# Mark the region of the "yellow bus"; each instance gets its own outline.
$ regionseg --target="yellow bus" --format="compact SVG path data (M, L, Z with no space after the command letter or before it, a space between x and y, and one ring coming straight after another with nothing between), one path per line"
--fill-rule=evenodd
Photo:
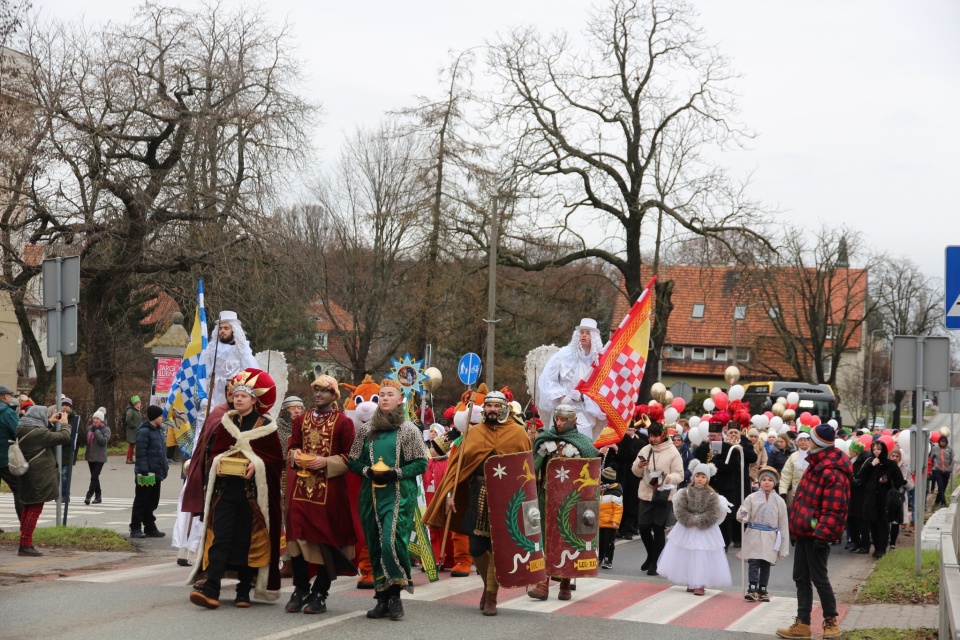
M826 384L816 384L797 382L763 381L745 383L744 388L745 392L743 401L750 404L751 413L756 414L770 410L778 398L787 396L790 392L796 392L799 397L797 411L798 415L805 411L820 417L821 421L825 422L834 418L838 424L842 424L836 397L831 387Z

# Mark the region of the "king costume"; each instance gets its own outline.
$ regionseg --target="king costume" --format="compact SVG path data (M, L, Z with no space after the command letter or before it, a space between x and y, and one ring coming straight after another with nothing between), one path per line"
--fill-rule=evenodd
M338 409L336 401L339 397L337 380L325 375L317 378L310 386L329 390L332 401L326 408L316 408L293 419L288 451L286 532L287 550L291 559L295 591L286 607L287 612L324 613L331 583L338 576L356 576L356 568L353 562L355 547L358 540L356 495L351 495L347 483L347 457L355 438L354 422ZM302 468L295 463L295 457L306 455L325 458L325 467L316 470ZM317 573L311 590L309 576L309 564L317 565Z
M405 419L403 404L385 414L379 407L370 421L361 425L349 453L348 464L350 471L362 477L359 499L360 520L368 549L378 604L367 616L373 618L387 617L398 621L403 615L399 600L402 588L412 593L411 561L408 545L418 512L418 477L426 471L428 458L422 434L412 421ZM384 402L383 393L388 387L400 394L399 382L384 379L381 383L381 407Z
M257 599L274 600L279 598L280 581L278 564L279 558L281 522L280 477L283 464L282 452L276 425L267 414L276 399L276 385L266 372L251 368L238 373L228 385L228 398L232 407L236 394L246 393L255 399L254 409L244 416L232 408L223 413L212 413L205 426L204 447L195 453L191 466L205 471L204 505L199 557L187 584L204 579L202 588L190 594L190 602L208 608L218 608L221 582L228 572L237 576L235 607L250 607L250 591ZM229 458L243 458L254 466L250 479L234 475L219 475L221 462ZM219 416L219 424L211 424Z

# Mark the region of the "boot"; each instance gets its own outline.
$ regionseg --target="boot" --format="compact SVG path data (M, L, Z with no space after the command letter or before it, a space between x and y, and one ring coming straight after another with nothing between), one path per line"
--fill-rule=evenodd
M375 607L367 612L366 617L372 619L381 619L389 615L389 607L388 600L384 598L378 598Z
M450 573L451 577L469 577L471 570L471 557L469 553L469 540L468 536L464 534L452 533L451 538L453 549L453 554L454 562Z
M472 558L473 562L477 567L478 573L481 578L485 594L488 581L488 576L490 557L486 554L483 555ZM483 607L483 596L481 599L481 610Z
M481 613L485 616L495 616L498 614L497 605L497 601L498 591L485 591L484 605Z
M388 600L388 611L390 620L394 621L398 621L402 619L404 615L401 599L398 597L393 597Z
M375 589L375 584L371 564L369 558L369 553L365 544L361 546L356 558L358 568L360 575L357 584L357 589Z
M549 596L549 580L540 582L532 589L527 589L527 595L533 599L542 600L547 600Z
M759 598L761 602L770 602L770 597L766 587L759 587Z
M825 617L823 623L823 638L834 638L839 637L842 633L840 629L837 617Z
M482 591L479 607L482 612L485 607L487 594L485 587Z
M756 602L760 601L759 586L755 583L750 583L748 587L747 592L744 597L746 601Z
M563 578L560 582L558 597L558 599L563 601L570 600L572 596L571 591L571 580L568 578Z
M92 502L94 504L101 504L102 502L101 496L101 492L97 491L99 492L95 492L94 498Z
M794 623L788 628L776 630L777 637L788 638L811 639L811 634L810 626L808 623L804 623L798 618L796 618Z
M89 490L86 494L84 501L85 506L86 505L90 505L92 496L93 496L93 492Z

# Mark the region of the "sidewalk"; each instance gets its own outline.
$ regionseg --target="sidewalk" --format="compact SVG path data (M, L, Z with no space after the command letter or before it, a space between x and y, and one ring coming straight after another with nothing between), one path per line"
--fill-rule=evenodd
M138 552L94 552L52 549L44 549L43 557L21 557L17 555L17 547L13 545L7 546L0 546L0 585L3 578L23 579L57 575L81 570L106 569L110 566L127 561L137 556Z
M860 605L850 605L841 625L844 630L872 628L939 628L939 605L906 605L884 604Z

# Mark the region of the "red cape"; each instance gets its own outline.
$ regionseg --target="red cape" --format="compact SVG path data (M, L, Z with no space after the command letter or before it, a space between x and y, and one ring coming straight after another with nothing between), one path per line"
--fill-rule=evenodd
M200 437L191 459L186 480L186 485L180 511L202 517L204 511L205 497L205 485L207 478L207 461L212 459L217 453L206 456L206 450L210 442L210 436L219 429L223 414L230 408L226 402L212 408L201 430Z

